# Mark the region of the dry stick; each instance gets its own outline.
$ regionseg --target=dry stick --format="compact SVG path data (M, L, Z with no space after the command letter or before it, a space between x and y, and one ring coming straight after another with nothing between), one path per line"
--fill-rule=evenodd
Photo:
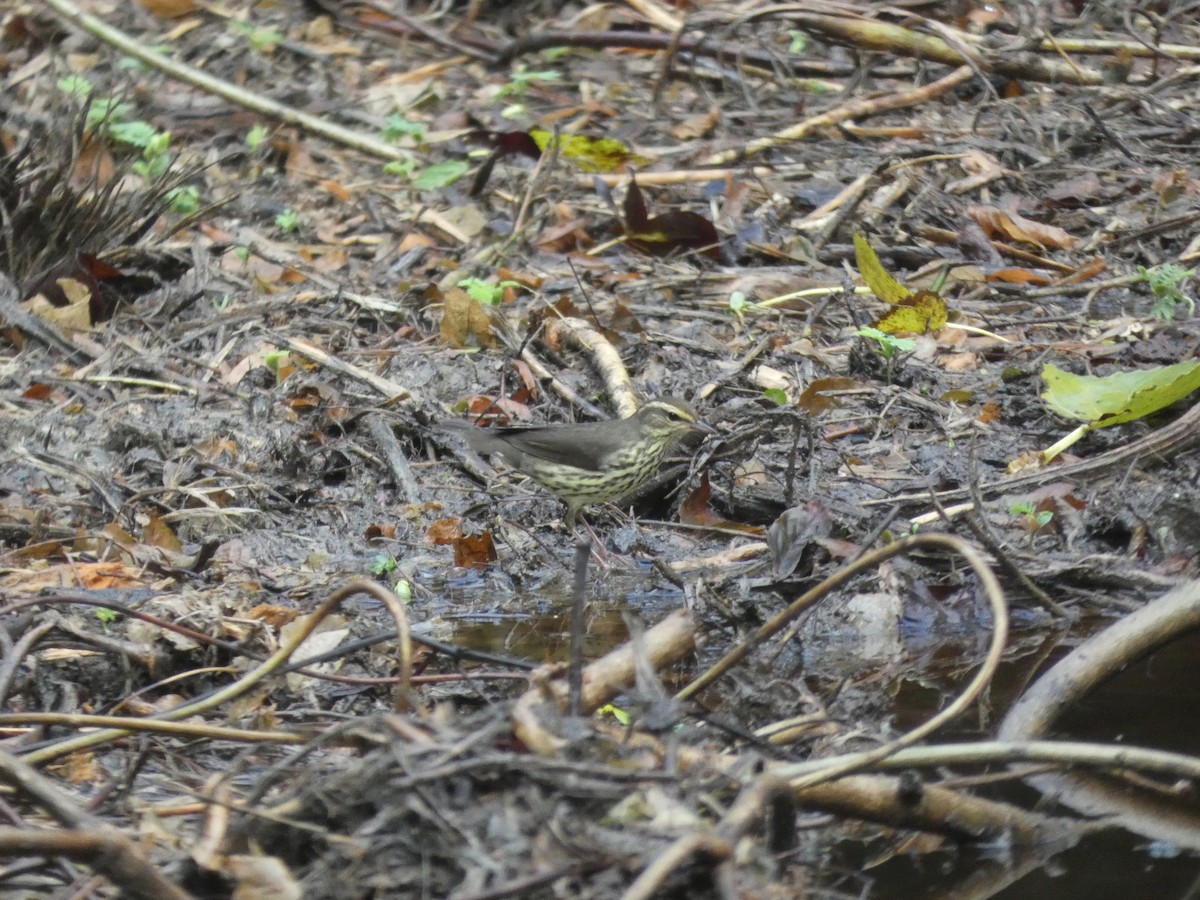
M1000 740L1023 740L1045 732L1063 712L1093 689L1136 659L1167 642L1200 628L1200 581L1193 580L1170 591L1080 645L1042 677L1010 709L999 729ZM1200 848L1200 831L1193 814L1163 803L1161 797L1128 792L1128 787L1075 774L1068 776L1040 776L1029 779L1034 786L1081 814L1109 817L1121 826L1145 836L1194 849Z
M690 832L677 840L663 853L656 858L627 889L621 896L621 900L650 900L659 895L658 890L670 875L685 864L692 857L702 855L714 860L725 860L733 854L733 847L728 841L718 835Z
M22 608L60 603L86 605L110 610L184 636L199 643L222 649L230 653L262 661L259 657L242 646L146 613L121 603L89 596L84 592L67 591L48 596L26 597L0 607L0 618ZM294 673L317 679L356 685L398 685L402 680L400 676L379 677L355 676L326 672L311 671L308 667L331 659L364 646L370 646L385 639L381 633L372 637L344 645L327 652L311 656L285 667L283 674ZM475 651L463 651L427 637L421 637L414 640L440 653L504 665L513 665L514 661ZM208 667L184 672L142 688L122 701L179 679L203 674L235 672L230 667ZM458 679L457 675L443 676L414 676L413 683L430 683L437 680ZM512 676L496 673L488 675L476 673L470 677L485 678L507 678Z
M763 775L746 785L721 819L713 834L691 832L680 837L651 863L625 891L621 900L648 900L659 895L659 891L668 877L692 857L704 854L708 862L723 865L731 858L738 843L760 820L773 813L780 802L794 811L790 789L786 781L771 775ZM794 823L790 820L786 824L788 836L794 840ZM785 827L779 823L780 831Z
M636 412L639 404L632 386L632 382L620 354L608 339L598 330L582 319L569 317L548 320L547 328L561 329L560 335L590 354L594 366L603 379L607 393L612 400L619 418L627 418Z
M906 802L902 781L898 776L852 775L833 782L798 788L793 780L794 795L798 804L842 815L900 827L950 835L967 840L1002 839L1006 844L1029 845L1049 837L1039 825L1051 825L1056 832L1067 830L1071 825L1061 818L1049 820L1010 804L970 795L935 784L922 784L917 802Z
M806 163L784 165L735 168L678 169L666 171L639 171L637 175L639 186L664 186L704 182L725 181L731 178L744 179L757 179L805 175L809 173L810 168ZM574 175L575 185L586 190L593 190L596 181L601 181L611 188L625 184L630 176L626 173Z
M0 828L0 855L54 854L85 860L132 896L156 900L187 900L191 896L161 875L142 855L140 848L121 832L97 819L81 808L53 782L28 764L4 751L0 751L0 779L29 797L56 820L75 831L40 832L24 828Z
M519 56L552 48L567 47L601 49L613 48L657 51L670 50L680 33L678 28L666 29L667 34L627 31L539 31L517 38L501 50L498 59L502 66ZM709 57L719 60L735 60L766 69L777 63L779 58L755 47L711 43L707 40L683 36L678 41L677 51L699 57ZM836 66L823 61L811 60L789 60L785 63L792 73L797 75L808 74L827 77L853 74L850 66Z
M875 763L875 767L887 770L965 765L990 765L998 763L1052 763L1063 766L1075 766L1111 770L1135 770L1141 773L1180 779L1200 780L1200 758L1186 754L1121 744L1047 740L994 740L907 748ZM826 760L814 760L798 763L784 763L770 768L771 773L785 779L818 771Z
M938 97L957 86L969 80L974 74L970 66L962 66L942 78L925 86L882 97L852 101L808 119L773 135L750 142L744 149L732 150L713 155L704 161L703 165L725 165L764 151L802 140L818 128L835 125L849 119L876 114L919 104Z
M638 664L645 664L659 670L694 651L695 624L687 610L677 610L646 631L642 643L636 651L632 642L627 642L587 666L583 675L581 710L589 714L636 682ZM543 666L532 674L530 689L517 700L512 709L512 719L515 733L533 753L551 756L558 752L566 742L550 730L542 720L539 709L546 703L557 713L566 707L566 690L561 679L554 679L562 667ZM644 658L639 660L636 654L644 648Z
M1172 590L1122 619L1075 649L1043 676L1009 710L999 731L1000 739L1020 740L1035 737L1047 730L1062 713L1098 685L1153 649L1190 631L1200 628L1200 581L1192 581Z
M0 729L32 725L54 725L70 727L76 729L99 728L118 728L131 732L142 732L205 738L250 743L304 743L311 739L309 735L294 732L249 730L193 723L171 722L159 719L139 718L105 715L30 712L20 713L0 714Z
M547 383L554 392L573 406L585 411L595 419L604 419L606 414L552 373L533 352L527 345L533 336L528 337L522 342L505 316L498 314L491 319L493 330L510 351L519 354L520 359L528 365L535 377Z
M375 443L386 459L396 481L397 486L407 504L420 504L421 492L408 461L401 450L399 444L390 426L381 413L375 412L366 416L367 427Z
M802 8L794 12L785 7L774 7L754 13L755 19L773 13L782 13L788 21L808 31L815 31L845 42L856 48L898 55L910 56L950 65L963 64L972 45L978 45L978 39L964 32L957 32L956 47L943 38L923 34L904 27L876 21L837 16L806 13ZM976 63L990 71L1016 79L1056 83L1091 85L1103 84L1103 73L1069 64L1060 64L1025 53L1002 55L986 53L980 46ZM948 34L951 30L943 26L943 31Z
M799 613L861 572L874 568L887 559L924 547L938 547L958 554L966 560L980 581L992 611L994 622L992 641L980 670L960 695L935 716L898 738L859 757L829 759L820 771L793 780L793 789L798 790L856 771L922 739L962 713L986 687L1000 663L1007 639L1008 617L1002 589L983 557L973 546L954 536L938 534L918 534L871 552L825 579L764 625L676 695L677 701L693 696L747 656L753 648L782 629Z
M89 830L51 830L47 831L10 827L0 827L0 856L52 855L84 861L105 876L122 890L122 895L150 900L189 900L194 896L184 891L161 875L143 858L137 845L122 833L110 827L102 826Z
M299 629L280 645L279 649L266 660L237 681L204 697L141 721L177 721L209 710L243 695L285 664L301 643L311 635L323 619L345 600L359 593L368 593L383 602L396 621L400 646L399 659L402 680L398 700L411 698L411 669L412 655L407 618L403 607L391 592L373 582L355 581L336 591L313 612ZM93 747L128 735L130 730L124 727L105 729L61 741L25 754L22 758L31 765L42 764L76 751Z
M582 692L584 639L586 634L585 619L587 572L592 546L591 535L586 535L577 542L574 563L574 571L570 628L569 664L568 673L568 714L577 718L582 715Z
M4 707L12 681L21 662L42 637L56 626L55 621L46 621L29 628L14 645L4 628L0 628L0 647L4 652L0 661L0 708Z
M146 43L137 41L82 10L69 0L44 0L45 4L69 22L123 53L171 76L243 107L288 124L293 124L328 139L387 160L403 161L406 157L405 151L371 136L350 130L292 107L281 104L169 58L149 48Z
M391 400L409 401L414 399L414 394L402 385L346 362L301 339L268 333L272 338L322 366L354 379L360 380L374 388L381 394Z

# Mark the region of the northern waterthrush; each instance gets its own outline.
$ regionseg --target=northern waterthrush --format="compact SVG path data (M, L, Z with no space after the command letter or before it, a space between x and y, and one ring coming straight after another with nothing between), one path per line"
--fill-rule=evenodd
M717 432L699 419L698 413L688 402L672 397L663 397L646 403L627 419L605 422L527 427L481 428L454 421L441 424L461 433L472 448L482 455L499 454L508 465L526 474L560 497L567 506L565 521L568 528L573 528L578 511L585 505L611 500L630 494L654 474L669 451L687 434L712 434Z

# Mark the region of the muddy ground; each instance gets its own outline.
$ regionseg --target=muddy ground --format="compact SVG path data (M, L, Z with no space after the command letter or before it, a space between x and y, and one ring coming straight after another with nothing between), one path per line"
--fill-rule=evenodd
M1047 464L1042 453L1082 423L1045 399L1047 367L1097 377L1189 363L1200 345L1191 268L1200 256L1200 27L1187 4L920 5L612 4L92 4L85 8L0 2L0 230L0 604L1 885L5 896L471 897L750 896L1128 896L1137 884L1178 895L1198 876L1192 644L1162 645L1196 627L1200 414L1178 379L1139 390L1166 401L1088 433ZM611 419L663 394L689 398L718 434L683 446L635 497L586 510L599 545L590 559L564 527L558 499L500 463L475 456L441 420L508 425ZM1132 634L1089 676L1066 677L1044 697L1038 675L1117 622ZM570 716L563 683L573 601L582 609L584 662L627 651L586 673L581 711ZM1013 745L973 762L936 753L999 735L1010 741L1077 736L1095 751ZM1056 781L1046 770L1100 768L1109 793ZM1169 759L1115 753L1134 744L1172 752ZM739 647L745 657L710 678L702 673ZM153 54L187 65L168 75Z

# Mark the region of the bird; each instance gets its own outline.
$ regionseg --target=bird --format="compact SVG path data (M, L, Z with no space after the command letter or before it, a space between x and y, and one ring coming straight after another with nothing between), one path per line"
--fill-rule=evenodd
M717 434L716 430L702 421L692 404L675 397L665 396L645 403L630 417L613 421L524 427L481 428L456 419L440 423L443 427L461 434L471 448L481 455L498 454L510 467L524 473L558 496L566 504L565 525L573 531L578 513L584 506L626 496L649 479L658 469L664 458L679 441L690 434Z

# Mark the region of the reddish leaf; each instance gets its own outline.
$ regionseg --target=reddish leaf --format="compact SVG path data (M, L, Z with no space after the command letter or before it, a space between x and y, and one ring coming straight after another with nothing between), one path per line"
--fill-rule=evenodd
M719 258L719 236L714 225L702 215L688 211L674 211L650 218L647 211L645 200L634 174L631 179L624 201L625 228L629 245L649 255L663 257L689 251L700 251L713 258Z
M431 545L444 545L453 543L462 536L461 519L457 517L439 519L433 523L426 532L425 538Z
M839 377L828 377L813 380L805 389L797 400L797 406L813 416L839 405L841 401L835 396L828 396L829 393L850 390L864 386L853 378Z
M647 229L649 219L644 197L636 181L636 174L631 174L630 184L624 200L624 212L625 226L628 232L637 232Z
M628 243L640 251L653 256L663 257L690 251L700 251L711 258L719 259L719 235L711 222L700 214L689 211L673 211L650 219L643 229L628 232Z
M704 472L696 489L687 496L680 505L679 512L679 520L684 524L713 526L721 519L712 510L709 505L711 489L707 472Z
M478 535L462 535L454 541L455 567L483 569L499 558L489 531L485 531Z
M707 472L704 472L696 489L681 502L679 510L679 518L682 523L717 528L728 531L736 531L756 535L762 535L764 531L761 527L723 519L712 510L709 504L711 488Z
M1050 279L1042 274L1022 268L1005 268L990 273L986 277L986 281L1020 284L1029 284L1044 285L1050 283Z
M34 383L21 395L24 400L44 402L51 400L55 393L54 387L44 383Z
M501 132L481 130L469 133L466 138L470 142L485 144L497 151L497 156L524 155L535 161L541 158L541 150L532 136L527 131L517 131Z

